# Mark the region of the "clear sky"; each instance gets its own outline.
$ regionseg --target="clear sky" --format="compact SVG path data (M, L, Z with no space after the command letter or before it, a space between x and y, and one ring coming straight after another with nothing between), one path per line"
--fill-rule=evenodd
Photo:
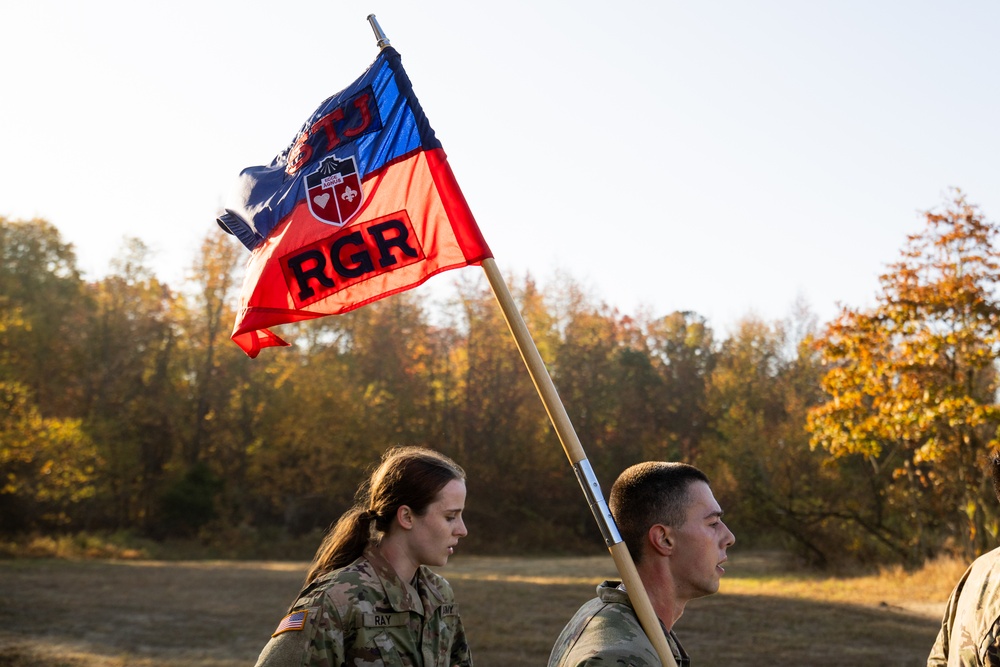
M950 187L960 187L991 221L1000 216L1000 2L982 1L854 0L577 1L513 0L506 3L312 0L177 0L173 2L0 0L0 216L16 219L46 218L74 245L87 278L104 276L125 235L140 237L153 249L156 274L174 286L182 281L242 167L270 162L322 100L354 81L378 51L365 16L375 13L404 64L501 270L546 282L559 270L588 285L596 296L630 314L643 307L659 315L680 309L697 311L722 330L750 312L769 320L786 317L799 297L825 322L837 313L837 303L858 307L872 304L885 265L896 260L907 235L923 229L921 212L941 205Z

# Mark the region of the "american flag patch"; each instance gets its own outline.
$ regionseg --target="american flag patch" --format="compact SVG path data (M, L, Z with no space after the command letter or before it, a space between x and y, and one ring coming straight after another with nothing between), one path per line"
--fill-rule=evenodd
M292 631L301 631L305 624L306 618L308 614L308 610L303 610L292 612L282 619L277 628L271 636L275 637L285 632Z

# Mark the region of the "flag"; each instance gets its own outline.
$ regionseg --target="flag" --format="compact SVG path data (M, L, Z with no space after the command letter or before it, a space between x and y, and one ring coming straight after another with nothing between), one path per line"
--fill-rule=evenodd
M439 272L480 262L492 256L448 164L447 158L414 94L398 53L387 45L365 73L345 89L325 100L303 125L292 142L266 166L251 166L240 172L235 195L217 222L251 250L232 338L251 358L265 347L288 344L266 328L277 325L347 312L386 296L413 288Z
M300 631L304 628L306 619L308 614L308 610L302 610L290 613L283 618L272 635L273 638L285 632L294 631Z

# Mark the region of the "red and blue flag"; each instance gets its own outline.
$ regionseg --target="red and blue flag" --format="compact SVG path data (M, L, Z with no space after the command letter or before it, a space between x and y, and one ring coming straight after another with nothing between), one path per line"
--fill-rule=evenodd
M236 198L217 221L251 250L232 339L252 358L264 347L286 344L267 327L346 312L386 296L413 288L439 272L481 262L492 255L455 180L444 152L414 94L398 53L387 45L367 71L349 87L325 100L305 123L290 145L265 166L246 167L240 174Z

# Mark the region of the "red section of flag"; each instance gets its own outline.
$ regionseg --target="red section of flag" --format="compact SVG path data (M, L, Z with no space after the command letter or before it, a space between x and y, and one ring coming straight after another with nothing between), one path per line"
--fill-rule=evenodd
M287 218L251 253L232 339L252 358L264 347L286 344L266 327L347 312L381 298L413 288L439 272L481 262L492 255L455 180L443 150L417 151L369 175L361 185L364 190L362 210L342 229L323 223L311 214L306 201L301 201Z

